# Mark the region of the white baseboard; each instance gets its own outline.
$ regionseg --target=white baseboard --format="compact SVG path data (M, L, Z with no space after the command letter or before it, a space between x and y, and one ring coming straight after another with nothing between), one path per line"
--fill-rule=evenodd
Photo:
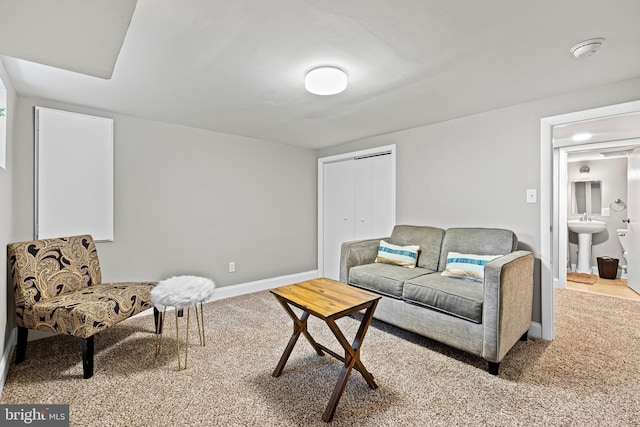
M542 337L542 324L538 322L531 322L531 325L528 333L528 337L541 339Z
M209 302L262 291L286 285L313 279L318 277L317 269L310 271L283 276L244 283L218 288L215 289L213 298L204 302ZM144 316L153 314L153 309L148 309L132 317ZM169 312L173 308L168 308Z
M218 300L266 290L295 283L318 278L317 270L313 270L311 271L273 278L250 282L219 288L215 290L213 300Z
M17 340L17 329L18 328L14 327L10 334L8 339L6 343L2 359L0 359L0 396L2 393L3 389L8 373L13 354L13 350L16 344Z

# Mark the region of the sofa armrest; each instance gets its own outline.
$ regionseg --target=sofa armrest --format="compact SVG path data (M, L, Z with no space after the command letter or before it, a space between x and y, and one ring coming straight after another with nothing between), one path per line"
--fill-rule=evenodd
M389 237L384 237L380 238L345 242L341 244L340 269L340 282L348 284L348 278L349 270L354 266L368 264L374 262L377 255L380 240L385 239L389 239Z
M532 317L533 293L533 278L534 256L530 251L516 251L491 261L485 265L483 316L484 333L483 346L483 358L492 362L500 362L504 356L509 350L530 328Z

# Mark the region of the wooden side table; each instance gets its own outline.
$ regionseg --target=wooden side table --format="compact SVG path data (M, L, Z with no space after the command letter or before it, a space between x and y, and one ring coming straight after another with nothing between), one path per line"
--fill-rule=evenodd
M302 333L318 355L328 354L343 362L344 366L337 381L322 418L326 422L332 421L340 398L345 388L352 369L359 371L369 386L373 389L378 388L373 377L363 364L360 358L361 346L371 321L380 296L372 293L325 278L319 278L274 289L270 291L293 320L293 333L279 362L273 373L274 378L280 376L295 345ZM344 357L316 342L307 329L307 321L310 314L325 321L345 352ZM338 327L335 321L340 318L353 314L362 310L366 310L352 344L348 341ZM304 311L299 318L292 309L292 305Z

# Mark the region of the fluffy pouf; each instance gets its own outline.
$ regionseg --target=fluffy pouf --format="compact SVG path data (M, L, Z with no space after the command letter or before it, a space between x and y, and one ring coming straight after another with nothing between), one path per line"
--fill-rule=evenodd
M214 282L208 278L184 275L172 277L161 281L150 291L151 303L162 312L165 306L176 307L176 309L180 309L196 305L212 298L215 288Z

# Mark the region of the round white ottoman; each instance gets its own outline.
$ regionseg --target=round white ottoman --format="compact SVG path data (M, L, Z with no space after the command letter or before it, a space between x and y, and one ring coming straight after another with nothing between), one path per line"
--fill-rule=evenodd
M176 315L176 336L178 359L178 370L187 369L187 364L189 340L189 322L190 308L195 305L197 324L198 322L198 333L201 345L205 346L205 337L203 311L202 303L207 300L211 299L214 293L215 285L213 281L207 278L187 275L176 276L160 281L150 292L151 302L157 308L160 313L160 328L161 332L157 336L155 348L155 353L156 357L159 355L161 347L165 313L167 307L174 307ZM183 367L181 363L179 333L178 322L178 312L186 308L187 309L185 354ZM198 317L198 306L200 307L200 314Z

